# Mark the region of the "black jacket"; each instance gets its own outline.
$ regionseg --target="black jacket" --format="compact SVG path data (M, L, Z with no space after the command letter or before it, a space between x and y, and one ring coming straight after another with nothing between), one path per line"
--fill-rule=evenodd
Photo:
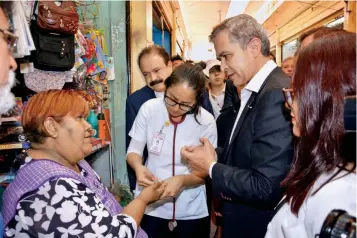
M254 238L263 238L266 232L267 225L274 209L282 196L281 182L285 177L290 167L293 155L292 130L291 131L289 111L285 109L282 88L289 86L290 80L277 66L269 75L258 93L253 93L243 111L233 135L231 144L227 138L224 148L217 148L218 162L212 169L212 179L213 193L223 200L223 234L225 238L231 237ZM231 119L234 123L238 110L235 110L235 116Z
M233 106L237 104L239 101L238 93L236 88L233 84L232 80L227 80L226 83L225 95L224 100L224 104L222 108L222 112L228 108Z

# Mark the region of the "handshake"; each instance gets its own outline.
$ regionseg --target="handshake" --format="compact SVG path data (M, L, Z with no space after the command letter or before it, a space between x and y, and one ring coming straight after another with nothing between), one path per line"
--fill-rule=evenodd
M138 185L145 187L138 197L143 199L149 204L158 200L177 197L184 184L185 175L178 175L167 179L163 181L159 181L159 179L150 172L149 169L144 166L141 166L136 169L136 173L137 181Z

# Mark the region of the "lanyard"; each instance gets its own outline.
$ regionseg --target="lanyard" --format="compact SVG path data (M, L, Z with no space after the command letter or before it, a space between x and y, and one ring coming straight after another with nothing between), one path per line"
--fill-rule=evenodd
M176 138L177 124L174 124L174 128L173 141L173 146L172 163L172 175L174 178L175 174L175 146ZM176 200L177 199L173 198L173 211L172 222L175 222L175 206L176 208L175 204Z
M186 114L181 118L183 119L179 122L174 122L170 117L170 120L174 127L173 139L173 143L172 152L173 152L172 157L172 175L174 178L175 174L175 152L176 136L177 128L178 124L182 123L185 119ZM175 218L176 204L176 200L177 199L173 198L173 211L172 220L168 222L170 223L168 225L170 231L172 231L177 227L177 223Z

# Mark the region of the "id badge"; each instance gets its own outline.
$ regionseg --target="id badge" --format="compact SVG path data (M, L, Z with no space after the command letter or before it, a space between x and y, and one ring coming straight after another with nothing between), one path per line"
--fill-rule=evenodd
M152 140L149 147L149 152L150 152L156 155L160 156L163 145L164 144L165 134L161 133L154 133L153 136Z

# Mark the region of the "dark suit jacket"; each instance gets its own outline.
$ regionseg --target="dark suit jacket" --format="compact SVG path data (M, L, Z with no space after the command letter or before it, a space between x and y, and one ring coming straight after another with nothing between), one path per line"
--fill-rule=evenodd
M231 106L222 109L221 112L216 121L217 129L217 147L224 147L227 138L229 138L235 121L234 120L238 111L239 111L240 104L240 100L236 101L234 105L229 105Z
M217 147L224 147L225 142L227 137L229 137L231 133L234 124L234 120L231 118L235 118L237 111L239 111L240 101L236 87L233 84L232 80L227 80L226 83L225 95L224 100L224 104L222 108L221 113L216 120L218 136L217 139Z
M126 151L130 143L130 139L129 133L133 125L135 118L139 111L141 106L147 101L156 97L154 91L150 87L146 86L131 94L127 99L126 104ZM130 185L131 190L134 190L136 185L136 179L135 172L127 162L128 177ZM208 92L204 90L203 97L203 102L202 107L209 111L213 116L213 111L212 106L209 100ZM144 160L144 164L148 156L148 153L146 147L143 154Z
M239 101L238 93L236 88L233 84L232 80L226 80L226 87L225 91L224 104L221 112L224 110L237 104Z
M223 237L263 238L266 232L267 225L270 220L274 208L282 197L281 181L285 178L291 164L293 153L292 133L289 112L284 106L284 98L281 88L289 86L290 80L279 68L275 68L268 77L258 93L253 93L243 111L233 135L230 145L228 136L224 148L217 148L218 162L212 169L212 181L213 191L216 196L220 196L223 201ZM235 121L237 113L231 120Z

